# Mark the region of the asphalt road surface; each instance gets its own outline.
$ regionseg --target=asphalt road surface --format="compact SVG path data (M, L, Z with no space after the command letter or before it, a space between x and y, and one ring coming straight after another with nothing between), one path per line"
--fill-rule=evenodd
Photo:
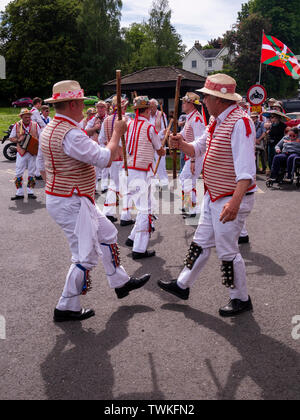
M122 262L129 274L137 276L148 272L152 273L151 281L142 289L133 292L126 299L119 301L109 287L101 264L92 272L93 290L81 300L84 307L94 307L96 316L81 323L54 324L52 320L54 308L61 293L70 262L70 255L65 236L46 212L43 182L39 181L36 190L38 201L11 202L10 198L14 193L14 164L5 160L0 146L0 244L1 291L0 296L0 399L53 400L65 399L132 400L146 400L289 399L300 399L300 369L299 360L300 338L300 258L299 215L300 191L293 186L266 190L264 178L258 178L259 192L256 196L256 205L247 223L251 243L240 247L247 267L249 293L253 301L254 311L235 318L223 319L218 314L218 308L228 302L228 291L221 285L220 266L215 251L191 291L190 298L186 303L161 291L156 284L157 280L177 278L196 226L185 224L180 215L160 215L149 247L157 252L156 258L143 261L132 261L129 250L123 245L131 228L118 226Z

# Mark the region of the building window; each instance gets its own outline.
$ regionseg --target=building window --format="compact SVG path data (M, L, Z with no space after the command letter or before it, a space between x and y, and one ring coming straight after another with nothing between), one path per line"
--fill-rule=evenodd
M192 62L192 68L197 68L197 62L198 61L194 60Z
M212 60L208 60L208 68L212 68L213 63Z

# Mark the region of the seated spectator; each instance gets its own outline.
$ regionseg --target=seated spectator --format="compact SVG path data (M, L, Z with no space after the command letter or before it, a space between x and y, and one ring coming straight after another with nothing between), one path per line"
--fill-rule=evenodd
M280 169L286 166L287 170L287 177L283 180L289 183L293 181L292 177L293 163L295 157L300 157L300 143L299 132L298 128L291 128L288 133L288 136L286 136L277 144L275 148L276 154L273 160L271 175L271 181L276 181L279 174Z
M256 132L256 164L257 172L259 172L259 157L261 160L262 166L262 170L260 173L266 174L266 158L264 140L265 136L265 132L266 130L263 122L259 120L259 114L254 112L255 113L251 113L251 118L253 121L255 126Z

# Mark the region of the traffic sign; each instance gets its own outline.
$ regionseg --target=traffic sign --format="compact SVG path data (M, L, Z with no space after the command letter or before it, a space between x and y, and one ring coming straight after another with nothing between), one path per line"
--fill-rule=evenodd
M250 104L254 106L258 106L263 104L266 100L267 98L267 94L266 90L262 85L256 84L249 88L247 95L247 99Z

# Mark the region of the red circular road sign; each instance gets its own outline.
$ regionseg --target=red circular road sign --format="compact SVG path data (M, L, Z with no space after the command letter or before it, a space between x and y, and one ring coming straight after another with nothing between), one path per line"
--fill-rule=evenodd
M266 90L262 85L256 84L249 88L247 95L247 99L250 104L254 106L258 106L263 104L266 100L267 98L267 94Z

